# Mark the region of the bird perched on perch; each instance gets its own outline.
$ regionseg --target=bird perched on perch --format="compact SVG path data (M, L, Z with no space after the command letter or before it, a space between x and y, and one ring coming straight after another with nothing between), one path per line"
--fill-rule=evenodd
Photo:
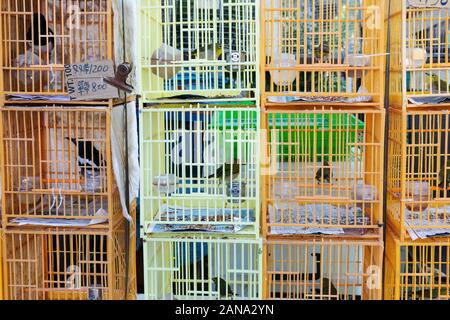
M32 43L31 48L36 55L47 54L47 53L51 54L54 48L55 44L54 38L54 34L53 30L48 27L46 19L44 15L36 13L33 13L32 26L28 30L26 35L26 39Z
M446 165L442 167L439 173L439 182L438 186L443 190L447 190L449 188L450 184L450 160L447 160Z
M323 62L328 62L330 58L330 46L328 40L325 40L318 44L319 45L314 46L314 59L316 63Z
M321 288L316 288L315 290L315 294L320 296L324 296L321 298L325 299L330 300L336 300L338 295L337 289L336 288L330 279L326 278L322 278L321 281Z
M448 93L450 93L450 87L447 81L443 80L437 75L434 73L431 74L431 75L427 73L428 76L432 76L431 77L432 88L433 92Z
M308 296L311 296L314 292L314 298L323 299L335 300L339 298L338 292L332 281L330 279L322 277L321 269L322 261L321 257L321 253L313 253L310 255L316 258L312 261L315 261L316 269L314 273L304 273L300 272L297 274L274 274L272 281L276 282L277 284L281 284L281 287L286 283L293 281L307 281ZM276 297L282 297L281 293L275 293Z
M222 298L229 298L234 296L234 292L232 290L230 286L224 279L216 277L215 277L211 279L214 283L217 291L218 289L219 291L219 297Z
M415 300L450 300L450 293L448 289L443 285L443 287L439 289L437 288L420 290L416 292L415 296ZM411 298L409 299L412 299L413 295L411 293Z
M446 265L441 263L443 261L447 261L448 256L447 247L443 246L442 250L430 251L424 254L423 250L413 247L407 247L407 253L408 261L416 261L415 263L411 263L406 271L420 274L421 283L414 287L411 287L407 294L409 300L450 300L450 291L446 284L448 284L448 276L447 278L448 269Z
M322 167L317 170L315 178L318 184L320 184L326 181L326 182L331 183L332 176L331 167L328 161L325 161Z
M234 158L233 163L225 163L220 167L218 168L216 172L209 176L208 175L208 179L214 178L227 180L225 179L234 179L239 175L240 171L240 165L238 160Z
M87 169L92 170L97 170L101 167L103 167L106 165L106 161L100 151L94 146L93 142L89 141L84 141L79 139L66 137L66 139L72 142L76 147L77 145L78 162L81 172L84 176Z
M314 294L321 296L326 296L322 298L328 298L329 300L333 300L337 299L338 293L336 288L330 279L323 277L322 278L321 270L321 266L322 262L320 253L315 253L310 255L315 256L316 262L316 271L314 279L320 282L320 288L315 288L314 292L316 293Z
M206 60L210 61L221 60L223 52L223 49L221 44L215 43L216 44L212 43L197 49L195 49L189 52L184 52L183 57L185 61L187 61L193 59L197 59Z

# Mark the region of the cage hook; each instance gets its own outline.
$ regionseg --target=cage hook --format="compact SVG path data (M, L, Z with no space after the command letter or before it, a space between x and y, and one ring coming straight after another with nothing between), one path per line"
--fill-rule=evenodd
M63 202L63 197L61 189L60 188L58 192L59 194L59 201L57 209L58 212Z
M50 72L51 76L50 83L52 86L55 82L55 74L53 68L53 64L50 64Z

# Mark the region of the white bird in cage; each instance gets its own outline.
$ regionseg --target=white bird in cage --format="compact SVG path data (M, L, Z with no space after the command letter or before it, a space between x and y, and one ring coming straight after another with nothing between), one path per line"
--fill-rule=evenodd
M38 71L29 70L25 70L25 68L28 68L34 65L42 65L43 63L39 56L30 50L27 51L27 52L16 57L12 65L13 67L18 69L20 71L12 71L12 77L18 80L20 88L24 88L30 89L34 87L39 85L39 81L42 79L43 84L47 82L47 73Z
M29 192L39 188L40 181L39 177L33 177L29 176L31 177L23 177L21 181L20 185L18 189L19 192L17 196L18 198L19 203L23 206L27 207L27 208L31 206L35 207L39 204L41 199L40 196L35 196L26 194L22 194L25 192Z

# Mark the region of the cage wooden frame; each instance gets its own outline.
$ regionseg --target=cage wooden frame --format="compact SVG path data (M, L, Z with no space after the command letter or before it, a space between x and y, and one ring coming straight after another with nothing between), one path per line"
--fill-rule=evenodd
M144 239L145 297L150 300L156 299L221 300L231 299L236 300L261 300L262 292L262 240L241 238L237 239L218 237L213 237L205 235L192 235L187 237L154 237Z
M330 236L326 237L318 236L309 236L295 239L284 237L273 239L268 239L264 244L264 299L285 300L381 300L382 294L383 242L379 240L361 240L356 237L352 239Z
M211 102L201 104L187 103L182 105L176 104L155 105L149 106L143 103L140 114L141 186L141 222L142 234L173 232L196 232L219 233L227 236L240 234L255 237L259 237L260 221L260 184L259 141L260 113L255 104L242 105L233 103L222 105Z
M136 292L135 231L132 226L129 232L125 231L127 221L123 219L115 226L111 226L107 229L90 229L45 227L41 228L30 227L10 228L5 230L2 250L3 254L3 270L5 290L5 298L9 300L110 300L136 299ZM126 261L125 246L127 233L129 237L130 251L127 270L125 265ZM124 286L127 280L128 286L126 291ZM128 269L128 281L126 275Z
M228 0L138 0L138 31L135 36L138 47L138 78L142 99L146 102L182 95L188 95L192 97L224 98L238 100L259 100L259 21L260 9L258 0L238 0L232 2Z
M3 260L2 262L3 256L3 252L2 248L4 235L3 233L3 229L1 227L0 229L0 301L3 300Z
M450 100L440 102L440 98L450 97L450 8L426 7L408 7L407 1L390 1L391 5L390 19L391 23L391 35L390 96L391 104L404 108L423 107L419 102L424 102L428 105L444 104L450 107ZM446 81L447 89L443 83L439 82ZM418 100L417 104L409 99Z
M262 232L265 237L308 234L309 230L319 228L323 231L334 230L349 236L357 234L363 238L381 238L384 222L382 211L383 197L384 129L385 111L369 107L356 109L352 107L313 105L297 106L290 108L284 106L268 107L262 113L262 131L264 136L262 150ZM322 177L328 168L331 176L328 181Z
M1 154L1 164L3 169L2 212L3 227L14 225L11 220L17 218L51 218L92 219L94 213L100 214L111 223L121 219L119 193L115 180L112 167L111 136L111 116L113 108L124 105L118 102L109 102L86 104L75 104L67 106L56 104L36 104L32 105L16 104L8 104L1 107L0 127L2 131L0 138ZM81 133L84 139L82 150L86 158L95 159L95 150L99 151L99 159L103 160L98 167L78 161ZM64 205L74 200L78 205ZM76 138L77 142L67 140L64 138ZM21 172L26 173L22 178Z
M385 36L385 0L343 0L338 2L329 0L262 0L261 79L262 102L288 102L294 100L351 104L361 101L379 108L383 107L384 83L384 71L386 51ZM334 55L332 50L338 51ZM359 90L360 86L366 90Z
M94 3L89 0L40 0L34 1L6 0L1 4L0 21L0 54L2 58L0 77L0 86L6 94L26 94L56 96L67 94L64 85L64 64L71 63L79 63L96 60L113 60L114 56L113 47L113 0L99 0Z
M411 239L411 233L415 238L415 233L427 229L438 229L450 231L450 214L446 208L450 205L450 197L448 186L446 182L450 177L448 170L448 159L450 152L449 132L450 128L450 112L446 107L434 108L425 107L421 109L416 108L409 111L392 108L390 110L388 166L387 178L388 182L387 207L387 215L392 227L402 240Z
M384 300L450 300L450 282L448 274L450 266L448 255L450 251L450 241L449 237L431 238L412 241L411 240L401 241L396 232L388 227L385 245L386 249L385 256Z

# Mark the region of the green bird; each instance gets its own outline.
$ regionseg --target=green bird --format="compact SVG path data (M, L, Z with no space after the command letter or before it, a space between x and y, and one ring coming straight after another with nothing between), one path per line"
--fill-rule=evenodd
M322 167L317 170L315 178L317 180L318 184L320 184L326 181L329 183L331 183L332 176L331 167L328 161L325 161Z
M225 179L234 179L239 175L240 171L240 167L239 160L235 159L234 158L233 163L226 163L217 169L217 171L208 177L208 179L215 178L227 180Z
M446 166L443 166L440 171L439 174L439 183L438 185L440 189L447 190L450 185L450 160L447 160Z
M415 298L417 298L414 300L450 300L450 294L449 289L444 287L444 288L437 289L439 288L427 289L421 290L416 292Z
M432 90L444 93L448 92L449 94L450 92L450 87L447 81L443 80L437 75L433 73L431 75L432 86ZM429 76L430 76L430 74L426 74Z
M195 49L190 52L185 52L184 55L184 60L187 61L193 59L197 59L213 61L220 60L222 59L223 49L221 44L215 43L216 44L212 43L205 46Z
M219 291L219 297L222 298L229 298L233 296L234 296L234 292L232 290L230 286L224 279L216 277L215 277L211 279L214 283L217 291L218 289Z

